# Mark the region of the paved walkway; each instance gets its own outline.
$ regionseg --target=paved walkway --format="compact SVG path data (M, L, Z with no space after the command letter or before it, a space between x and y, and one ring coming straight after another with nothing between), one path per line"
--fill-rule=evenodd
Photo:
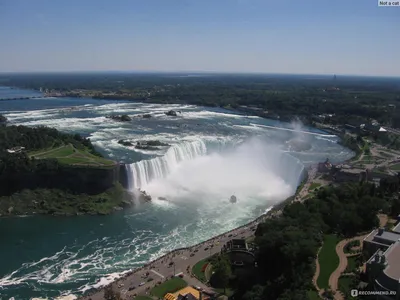
M368 235L361 235L363 236L359 236L352 238L343 240L339 242L336 246L336 252L339 258L339 264L335 271L330 275L329 281L329 285L332 291L335 295L334 299L337 300L344 300L344 298L338 287L338 281L340 277L345 270L346 270L348 261L347 262L347 257L352 256L356 256L353 254L348 254L344 253L343 249L349 242L357 240L361 242L362 244L362 240Z
M366 235L358 236L340 241L336 246L336 252L339 258L339 264L335 271L331 275L329 279L329 285L335 295L334 300L344 300L344 298L338 287L338 281L340 277L344 272L346 270L348 261L347 260L348 257L356 256L357 254L348 253L344 253L344 248L347 243L357 240L360 241L360 250L362 250L362 240L369 234L364 234ZM387 215L383 214L379 214L378 217L380 221L380 226L383 227L387 224L388 220Z
M312 166L311 169L308 170L308 176L307 180L300 191L298 193L295 198L295 201L299 201L302 202L304 197L308 195L309 191L309 189L316 176L317 172L317 166Z
M233 238L247 238L254 235L253 227L263 220L259 219L250 224L236 229L193 247L174 251L165 256L154 261L111 284L115 291L120 291L123 299L134 299L135 295L146 295L155 285L163 282L178 274L182 273L185 281L190 285L203 288L207 292L214 293L214 291L191 274L191 269L197 262L220 252L224 244ZM79 299L104 300L104 289L99 289L93 294L85 296ZM154 280L148 281L150 277Z
M318 286L317 282L320 272L320 267L318 258L320 250L321 250L322 246L318 249L317 256L315 262L316 267L314 276L313 277L313 283L315 287L316 288L319 295L321 296L323 292L323 289L320 289Z

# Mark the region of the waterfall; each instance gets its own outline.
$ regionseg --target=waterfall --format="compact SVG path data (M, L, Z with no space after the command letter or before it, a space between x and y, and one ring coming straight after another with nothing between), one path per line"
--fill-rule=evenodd
M142 188L146 186L151 180L157 179L165 177L173 171L177 167L180 162L187 160L191 160L197 157L202 156L207 154L207 147L203 141L193 141L189 142L182 142L169 148L166 153L162 156L147 160L143 160L138 162L126 165L126 168L128 180L128 189L131 190Z
M287 153L281 153L281 156L279 160L280 165L278 174L282 178L296 190L301 183L304 178L305 174L305 167L303 163L297 158Z
M304 178L305 174L305 167L303 163L297 158L285 152L277 151L266 151L262 157L260 160L260 164L264 165L266 169L271 171L281 178L294 189L294 192Z
M130 164L125 165L129 190L132 191L145 188L152 180L164 178L172 172L183 161L190 160L213 153L223 153L227 154L241 147L245 149L245 154L241 159L250 159L249 163L255 163L264 167L266 171L270 171L281 178L295 190L304 178L305 168L302 162L297 158L276 148L264 144L260 146L245 143L241 143L241 141L229 142L219 140L214 142L197 140L198 141L185 141L170 147L164 155L147 160L144 160Z

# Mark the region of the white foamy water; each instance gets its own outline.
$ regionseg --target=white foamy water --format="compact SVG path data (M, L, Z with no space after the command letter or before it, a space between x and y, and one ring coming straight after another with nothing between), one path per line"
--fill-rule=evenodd
M329 156L332 161L341 161L351 156L351 152L336 144L336 137L293 126L282 130L272 121L232 114L224 110L209 110L190 105L168 105L96 101L88 99L46 99L46 108L28 110L35 102L27 102L12 109L0 105L0 111L4 110L11 123L31 126L46 125L67 132L78 132L90 137L96 147L108 157L125 163L129 180L129 190L143 189L153 197L153 202L108 216L85 216L69 218L51 218L36 216L28 218L0 219L0 228L6 228L0 251L0 294L5 297L18 296L17 300L33 297L53 297L82 292L105 285L128 271L179 247L189 246L246 223L264 213L275 203L292 194L300 180L304 168L303 163L314 163L325 159ZM120 139L129 140L134 144L142 140L156 140L172 145L155 151L141 150L119 144ZM283 152L286 142L294 137L308 140L312 146L309 152ZM107 114L129 114L133 118L132 122L119 122L106 118ZM164 112L172 109L181 111L177 117L166 116ZM238 201L234 206L228 201L232 194L237 195ZM149 119L141 119L139 114L150 113L153 117ZM164 196L168 201L157 200Z

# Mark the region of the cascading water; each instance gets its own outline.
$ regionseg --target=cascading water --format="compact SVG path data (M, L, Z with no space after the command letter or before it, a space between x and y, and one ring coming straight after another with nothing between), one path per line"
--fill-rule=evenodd
M144 187L152 180L166 177L169 173L177 167L180 162L193 159L197 157L205 155L207 152L207 147L203 141L197 141L183 142L169 148L164 156L154 158L149 160L145 160L126 165L126 168L128 180L128 189L132 191L135 189L139 189Z
M195 141L186 141L173 146L162 156L148 160L144 160L134 163L125 165L126 169L128 181L128 190L133 191L145 188L152 181L166 177L178 167L183 162L191 160L214 153L223 153L227 154L241 148L246 148L246 144L239 140L226 142L227 140L207 142L200 140ZM305 169L301 161L287 153L283 152L278 149L268 146L259 141L252 141L250 147L246 150L251 160L257 159L259 164L264 166L266 171L270 171L279 177L295 190L303 178ZM235 159L231 163L236 164Z

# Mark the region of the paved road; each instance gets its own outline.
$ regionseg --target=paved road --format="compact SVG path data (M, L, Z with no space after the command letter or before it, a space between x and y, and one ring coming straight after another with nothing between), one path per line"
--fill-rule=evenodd
M254 235L254 231L251 227L256 226L266 218L266 215L244 226L240 227L229 232L193 247L178 251L174 251L142 268L135 271L131 274L111 284L114 290L120 291L124 299L133 299L135 295L143 295L148 293L155 285L164 281L179 273L183 273L184 279L191 285L200 287L207 291L212 292L211 288L205 285L194 277L191 273L192 266L201 260L220 252L224 244L233 238L247 238ZM307 181L302 190L300 195L306 195L310 186L316 175L317 169L314 165L309 172ZM104 300L104 288L91 295L80 298L87 300ZM301 202L301 196L295 200ZM154 280L148 281L150 277Z
M308 177L306 182L303 186L302 188L297 195L295 199L295 201L302 201L302 200L308 193L310 187L316 176L317 172L317 166L312 166L310 170L308 170Z
M144 295L157 284L169 279L175 274L183 273L183 278L190 285L201 287L207 292L213 292L211 288L207 286L192 276L191 271L193 265L197 262L221 251L223 245L232 238L246 238L251 236L255 233L250 227L258 224L262 220L258 220L246 226L236 229L230 232L194 247L187 249L173 252L162 258L157 260L145 267L138 270L126 277L117 281L112 284L113 288L120 291L124 299L133 299L135 295ZM92 295L80 298L85 299L100 300L104 299L104 290L100 290ZM148 283L149 278L154 279ZM128 290L133 287L136 287L130 291Z

